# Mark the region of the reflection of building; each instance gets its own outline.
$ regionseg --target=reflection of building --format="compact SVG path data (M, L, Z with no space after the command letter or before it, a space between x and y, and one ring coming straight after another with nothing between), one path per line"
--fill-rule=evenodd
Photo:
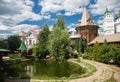
M87 43L88 43L94 39L97 35L98 29L99 27L96 25L94 23L87 10L85 6L84 8L81 20L78 21L78 27L76 28L77 34L78 34L82 37L86 39Z
M20 38L21 36L21 40L23 40L26 46L34 46L32 45L36 44L37 38L37 36L41 30L42 29L36 28L31 30L27 32L22 31L20 32L19 33Z
M30 77L33 76L34 72L34 69L32 65L27 65L25 69L27 73Z
M114 34L115 33L114 22L114 17L113 17L107 7L105 13L104 17L104 21L103 25L104 29L104 35Z

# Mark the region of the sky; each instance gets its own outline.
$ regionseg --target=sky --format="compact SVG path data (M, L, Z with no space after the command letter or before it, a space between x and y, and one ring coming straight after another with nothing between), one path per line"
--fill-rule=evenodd
M83 7L85 4L89 12L91 17L94 21L97 24L101 24L103 23L103 19L106 7L108 7L109 10L113 16L120 10L120 0L0 0L0 30L15 30L15 32L22 30L26 31L33 28L42 28L44 24L49 24L47 25L51 28L55 21L59 16L63 16L65 20L65 24L67 27L74 28L76 27L79 19L81 19L83 8Z

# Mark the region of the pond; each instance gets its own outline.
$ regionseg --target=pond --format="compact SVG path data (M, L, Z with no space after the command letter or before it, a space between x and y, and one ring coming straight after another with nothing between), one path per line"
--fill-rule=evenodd
M41 61L36 61L22 62L18 64L14 64L9 66L6 66L4 69L6 79L7 78L11 78L16 79L14 78L27 79L37 79L44 80L59 79L67 79L71 77L77 77L85 72L85 69L84 69L80 66L71 62L63 62L51 61L39 60Z

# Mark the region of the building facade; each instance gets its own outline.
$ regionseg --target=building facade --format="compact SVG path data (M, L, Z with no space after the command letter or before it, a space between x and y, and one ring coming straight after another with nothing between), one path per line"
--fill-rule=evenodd
M37 37L39 33L41 30L42 29L36 28L32 29L31 30L27 32L21 31L19 32L19 36L20 36L22 41L24 41L24 42L27 47L28 48L34 45L34 43L35 45L37 41Z
M116 17L115 28L116 30L115 31L116 33L120 33L120 9L119 11L116 15Z
M114 22L114 18L108 9L107 7L104 15L104 20L102 21L104 21L103 25L104 29L104 35L114 34L115 32Z

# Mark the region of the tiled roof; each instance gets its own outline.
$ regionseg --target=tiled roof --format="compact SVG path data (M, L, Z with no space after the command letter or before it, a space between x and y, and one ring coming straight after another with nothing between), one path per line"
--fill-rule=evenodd
M101 36L96 37L94 40L89 43L89 45L91 45L95 43L97 41L99 43L103 43L105 39L106 40L107 40L108 43L113 42L120 42L120 33L116 34L113 34Z

